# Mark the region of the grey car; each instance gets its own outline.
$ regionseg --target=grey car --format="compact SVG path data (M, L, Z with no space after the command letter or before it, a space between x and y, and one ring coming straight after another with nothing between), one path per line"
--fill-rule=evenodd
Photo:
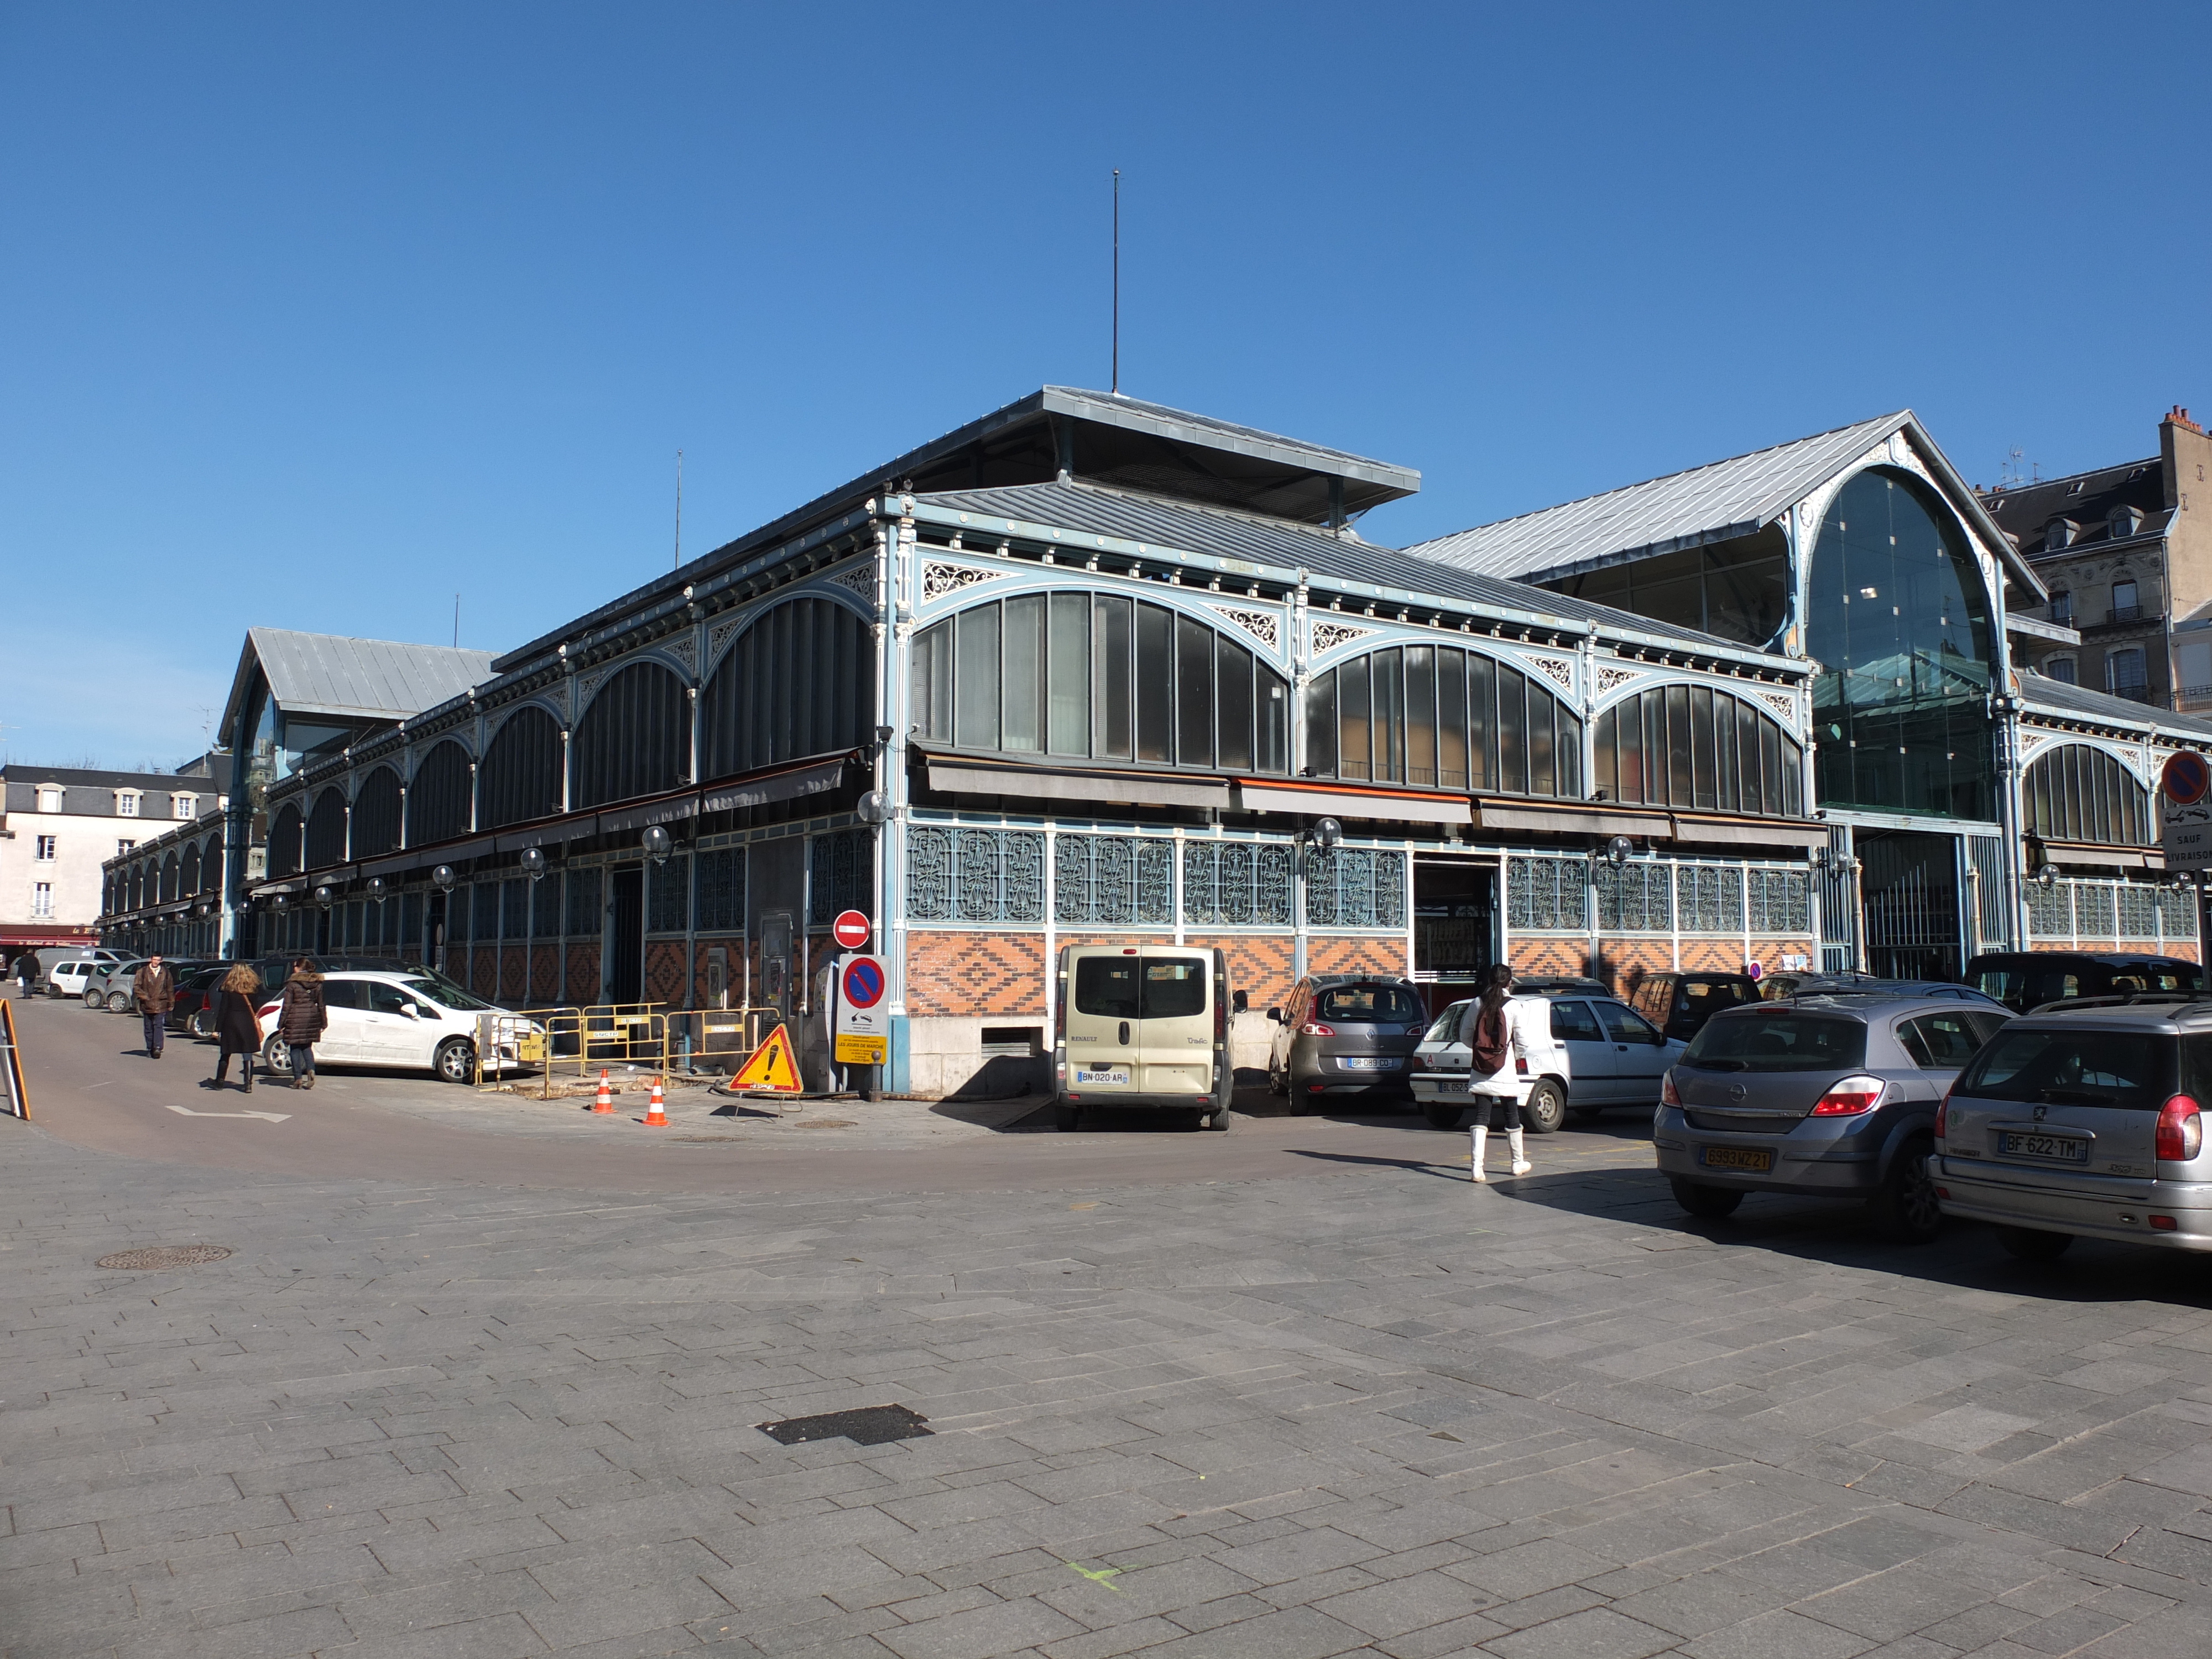
M1884 1234L1900 1242L1923 1243L1934 1237L1942 1217L1929 1170L1939 1103L1956 1075L2009 1019L2008 1011L1948 999L1862 993L1758 1004L1721 1012L1709 1021L1668 1073L1655 1121L1656 1158L1683 1209L1714 1219L1732 1213L1747 1193L1759 1191L1860 1200Z
M2053 1258L2081 1236L2185 1250L2212 1251L2212 1156L2208 1156L2200 1107L2212 1088L2212 1000L2179 997L2160 1002L2137 999L2030 1014L2014 1021L1961 1073L1938 1115L1933 1174L1942 1212L1994 1223L2002 1245L2024 1260Z
M1286 1006L1267 1009L1267 1017L1279 1026L1272 1041L1267 1070L1271 1093L1288 1096L1292 1113L1304 1114L1327 1097L1352 1096L1409 1104L1413 1052L1430 1021L1419 994L1410 980L1386 975L1316 974L1298 981Z

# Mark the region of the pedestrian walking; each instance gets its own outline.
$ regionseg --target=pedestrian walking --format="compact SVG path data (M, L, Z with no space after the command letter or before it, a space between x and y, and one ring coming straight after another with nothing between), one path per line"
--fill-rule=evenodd
M203 1085L219 1089L225 1081L231 1056L234 1053L240 1056L243 1091L252 1091L255 1058L261 1046L255 1002L262 986L258 974L243 962L232 967L219 983L214 1024L219 1044L218 1065L214 1078Z
M34 951L25 951L17 959L13 967L19 983L19 1000L27 1000L33 996L39 975L40 965Z
M310 961L296 960L283 990L277 1033L287 1048L293 1089L312 1090L315 1082L313 1046L325 1032L327 1023L322 975L315 972Z
M1486 1182L1486 1144L1490 1130L1502 1126L1506 1130L1512 1175L1527 1174L1534 1166L1526 1159L1520 1096L1525 1083L1515 1061L1526 1056L1532 1046L1524 1006L1511 999L1512 969L1504 963L1491 969L1488 985L1475 1008L1469 1012L1471 1060L1470 1087L1474 1105L1471 1155L1472 1180Z
M144 1043L149 1057L158 1060L163 1056L167 1018L175 1003L175 982L173 974L157 951L137 969L133 977L132 999L143 1023Z

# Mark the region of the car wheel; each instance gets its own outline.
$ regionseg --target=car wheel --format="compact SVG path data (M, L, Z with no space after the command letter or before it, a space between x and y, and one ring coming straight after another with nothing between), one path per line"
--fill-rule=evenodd
M88 989L82 994L82 1000L87 1008L96 1011L105 1009L106 999L103 994L96 990Z
M1523 1111L1529 1127L1540 1135L1554 1133L1564 1125L1569 1101L1565 1091L1554 1079L1543 1079L1533 1086Z
M264 1043L261 1052L261 1062L264 1072L271 1078L289 1077L290 1073L290 1058L288 1046L283 1042L280 1035L273 1034Z
M1423 1107L1424 1115L1430 1127L1437 1130L1449 1131L1458 1128L1464 1109L1462 1105L1447 1103L1430 1103Z
M1274 1065L1271 1058L1267 1069L1267 1091L1270 1096L1279 1097L1288 1095L1288 1085L1283 1074Z
M1306 1080L1294 1073L1287 1076L1285 1091L1291 1114L1302 1116L1310 1115L1312 1109L1311 1093L1305 1086Z
M472 1044L466 1038L453 1038L442 1042L435 1052L434 1063L435 1073L441 1079L453 1084L468 1085L474 1081L475 1054Z
M1203 1121L1203 1127L1215 1133L1228 1133L1231 1127L1231 1115L1229 1110L1225 1108L1215 1112Z
M1933 1149L1931 1139L1917 1138L1907 1142L1894 1158L1870 1205L1873 1221L1883 1237L1894 1243L1923 1244L1934 1240L1941 1226L1942 1215L1934 1182L1925 1166Z
M2075 1243L2073 1236L2020 1227L2001 1226L1996 1229L1998 1242L2011 1255L2023 1261L2048 1262L2062 1255Z
M1677 1203L1689 1214L1702 1218L1717 1220L1727 1218L1738 1208L1745 1194L1741 1190L1719 1188L1674 1178L1670 1184Z
M211 1040L215 1035L210 1014L203 1008L190 1014L187 1022L187 1030L190 1036L197 1039Z

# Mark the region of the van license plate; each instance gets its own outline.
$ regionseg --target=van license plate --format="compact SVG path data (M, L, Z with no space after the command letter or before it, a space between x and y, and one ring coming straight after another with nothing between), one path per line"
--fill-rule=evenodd
M1392 1071L1399 1068L1400 1060L1395 1057L1347 1057L1340 1060L1340 1063L1344 1069L1360 1071Z
M2000 1134L2000 1149L2002 1155L2085 1164L2089 1158L2090 1144L2087 1139L2043 1133L2007 1132Z
M1078 1066L1073 1070L1073 1082L1079 1085L1127 1085L1131 1079L1127 1068L1091 1069Z
M1700 1161L1705 1167L1763 1173L1771 1170L1773 1157L1771 1150L1756 1148L1708 1146L1701 1151Z

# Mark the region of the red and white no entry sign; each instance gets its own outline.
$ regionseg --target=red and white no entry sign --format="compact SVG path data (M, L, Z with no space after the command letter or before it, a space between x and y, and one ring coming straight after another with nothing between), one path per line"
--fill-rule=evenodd
M833 935L838 945L848 949L858 949L867 942L872 929L868 916L856 910L847 910L839 915L833 924Z

